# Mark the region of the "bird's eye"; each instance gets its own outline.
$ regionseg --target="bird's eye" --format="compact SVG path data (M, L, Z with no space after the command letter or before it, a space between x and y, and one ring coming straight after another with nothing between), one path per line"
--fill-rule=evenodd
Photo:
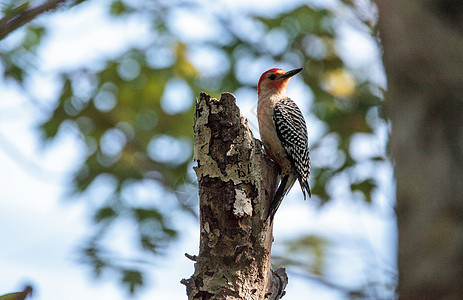
M275 76L277 75L273 74L268 77L270 80L273 80L277 77Z

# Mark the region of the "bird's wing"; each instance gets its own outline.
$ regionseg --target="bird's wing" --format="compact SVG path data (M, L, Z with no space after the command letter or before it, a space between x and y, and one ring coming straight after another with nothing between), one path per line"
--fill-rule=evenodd
M301 179L305 181L308 179L310 172L310 165L307 128L304 118L300 109L290 98L285 98L277 103L274 108L273 118L278 136L289 158L295 167L297 172Z

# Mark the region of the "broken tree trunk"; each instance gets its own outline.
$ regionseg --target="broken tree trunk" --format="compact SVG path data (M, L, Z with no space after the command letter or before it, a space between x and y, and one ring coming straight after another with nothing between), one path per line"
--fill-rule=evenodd
M195 265L195 272L190 279L181 281L187 286L188 299L281 299L288 280L284 268L272 272L270 260L271 246L273 241L272 226L264 220L275 189L277 174L276 166L262 154L260 141L254 139L246 121L240 113L234 96L229 93L223 93L220 100L214 99L202 92L196 106L194 133L194 158L197 163L196 172L199 184L200 210L200 250Z

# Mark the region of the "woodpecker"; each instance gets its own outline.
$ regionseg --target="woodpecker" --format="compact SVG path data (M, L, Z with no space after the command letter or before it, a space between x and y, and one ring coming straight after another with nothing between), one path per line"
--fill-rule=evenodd
M286 72L280 69L274 68L263 73L260 78L258 84L258 119L260 136L266 153L271 159L277 163L281 171L281 181L272 201L269 210L267 218L272 219L284 197L292 187L297 179L299 181L305 201L307 193L311 198L311 192L309 187L308 180L310 173L310 164L307 127L304 118L300 109L290 98L286 96L286 89L289 82L290 78L300 72L302 68L296 69Z

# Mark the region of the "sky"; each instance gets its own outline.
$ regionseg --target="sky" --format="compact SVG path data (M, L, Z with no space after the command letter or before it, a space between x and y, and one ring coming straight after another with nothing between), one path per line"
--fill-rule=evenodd
M93 278L89 267L79 263L78 247L92 229L88 209L88 203L66 199L65 183L81 158L79 150L82 146L77 138L70 135L62 135L53 143L45 146L41 145L36 126L44 117L44 111L31 104L23 92L6 83L0 83L0 241L0 294L21 290L26 283L31 283L35 289L33 299L128 299L128 294L118 285L119 279L108 274L99 279ZM372 205L352 201L346 202L338 195L334 195L334 200L321 208L308 201L301 204L298 189L293 189L279 210L274 226L275 250L282 249L284 239L310 234L320 234L339 244L329 250L331 257L327 270L330 279L342 286L356 287L373 275L386 280L387 272L377 266L395 266L396 234L392 200L395 196L391 165L379 169L380 185ZM84 63L98 64L102 57L114 57L130 45L142 46L146 43L147 25L140 19L130 19L119 22L109 19L97 1L91 1L74 9L45 17L53 29L41 49L39 71L28 89L44 109L53 108L52 96L56 93L55 78L43 74L50 74L58 70L70 70ZM186 299L185 287L179 283L182 278L189 278L193 273L193 263L184 257L184 253L197 254L199 242L198 224L191 218L183 218L185 230L164 258L155 261L147 279L148 285L133 299ZM372 41L354 29L346 27L339 45L353 66L371 65L380 82L385 85L385 79L378 61L379 51ZM291 273L285 299L345 299L341 292ZM240 107L255 135L258 136L255 106L253 91L241 90L236 93ZM378 127L374 141L358 138L357 155L383 149L387 137L387 124ZM308 91L296 77L287 90L293 99L303 99ZM222 1L232 9L260 9L261 5L259 1ZM113 242L123 249L127 241L115 235ZM311 100L302 107L307 120L311 124L309 109ZM267 1L269 8L280 5L281 1ZM319 129L315 126L309 131L316 136ZM257 79L261 70L252 70ZM182 109L183 103L169 109ZM328 1L323 5L335 5L335 1ZM125 231L124 223L116 230ZM322 1L312 1L321 5ZM14 40L14 34L8 38Z

